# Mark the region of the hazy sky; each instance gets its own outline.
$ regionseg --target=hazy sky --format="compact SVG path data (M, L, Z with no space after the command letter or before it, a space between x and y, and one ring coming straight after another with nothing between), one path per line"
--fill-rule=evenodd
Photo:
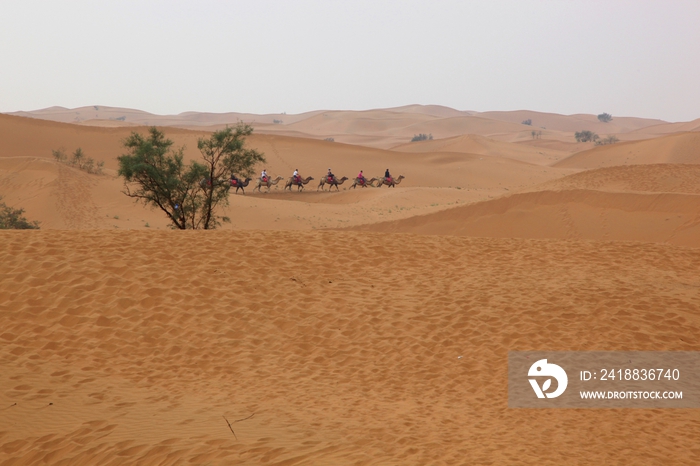
M366 109L414 104L440 104L463 110L509 110L526 109L567 114L608 112L616 116L638 116L683 121L700 118L700 1L661 0L455 1L322 1L300 0L196 1L54 1L0 0L0 111L32 110L57 105L67 107L102 105L136 108L159 114L193 111L270 113L279 112L296 113L319 109Z

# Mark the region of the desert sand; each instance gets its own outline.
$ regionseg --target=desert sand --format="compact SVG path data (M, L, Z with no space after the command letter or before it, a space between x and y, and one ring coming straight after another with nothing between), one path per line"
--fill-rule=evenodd
M0 117L0 197L42 225L40 231L0 231L0 465L59 464L164 464L373 465L396 464L699 464L700 411L688 409L509 409L507 405L507 352L515 350L700 350L700 137L698 122L675 123L621 116L606 126L591 115L461 111L441 106L409 106L358 112L320 110L301 115L183 114L169 117L110 107L57 108ZM303 192L277 190L233 195L223 212L233 220L216 231L170 231L163 215L125 197L116 170L122 139L155 123L192 159L197 158L196 139L238 119L249 121L257 128L248 144L265 153L268 173L288 178L295 168L314 179ZM339 176L380 176L386 168L406 178L396 188L350 188L347 180L337 192L317 191L318 181L329 166ZM69 154L78 147L106 166L103 175L90 174L52 159L51 149L63 148ZM573 132L581 129L619 136L620 143L604 146L574 142ZM415 133L433 133L434 140L409 143Z

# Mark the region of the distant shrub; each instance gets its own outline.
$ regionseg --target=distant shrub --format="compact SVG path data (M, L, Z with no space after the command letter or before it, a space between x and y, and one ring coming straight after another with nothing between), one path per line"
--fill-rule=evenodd
M421 141L428 140L432 140L433 138L432 134L428 134L420 133L421 134L414 135L414 136L411 140L411 142Z
M0 229L39 229L39 225L37 221L29 222L23 215L25 209L14 209L8 206L2 201L0 196Z
M81 169L83 168L83 161L85 157L83 152L81 148L79 148L81 147L77 148L75 152L74 152L70 162L71 165L74 165Z
M602 139L597 140L595 141L595 145L604 145L613 144L619 141L619 139L615 136L609 136L609 137Z
M124 116L119 116L121 117L116 117L115 120L120 121L125 121L126 117Z
M607 113L603 113L598 115L597 116L598 120L604 123L608 123L609 122L613 119L611 115Z
M281 124L284 122L281 120L274 119L273 122L275 124Z
M64 163L67 161L67 155L66 155L64 150L63 149L59 149L57 150L52 150L52 154L55 159L59 162Z
M527 119L520 122L524 125L532 126L530 125L532 125L532 121L531 119Z
M52 154L56 161L69 164L78 168L91 174L102 174L104 166L104 161L96 162L92 157L85 157L85 155L81 148L78 148L73 154L69 161L64 149L52 150Z
M532 130L531 133L532 138L535 139L541 139L542 132L540 131L538 131Z
M600 137L595 133L591 131L582 131L580 132L576 132L575 134L575 138L577 142L584 142L597 141Z
M333 137L327 137L329 138L325 138L324 141L332 142L336 142L335 141Z
M93 173L95 169L95 163L94 159L90 158L87 158L83 164L82 169L85 171L89 173Z

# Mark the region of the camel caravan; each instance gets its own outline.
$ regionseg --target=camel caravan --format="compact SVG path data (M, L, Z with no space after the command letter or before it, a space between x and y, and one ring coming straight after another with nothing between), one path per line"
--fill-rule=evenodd
M367 179L364 175L362 170L353 180L349 188L355 189L358 186L362 188L369 187L373 187L378 188L383 186L394 187L399 184L405 178L402 174L397 177L392 177L388 169L387 169L384 176ZM329 168L328 173L321 177L316 191L323 190L327 185L329 193L335 187L338 192L340 186L350 179L345 176L337 178ZM315 180L311 176L303 178L296 169L293 175L286 180L283 190L292 190L292 187L297 186L297 192L303 191L305 187L310 181ZM271 186L276 186L284 177L278 176L273 179L264 169L259 177L255 181L254 191L262 192L262 187L266 187L269 193ZM232 175L229 181L232 190L234 187L236 195L240 189L245 195L245 189L253 179L249 178L242 180ZM199 183L203 188L212 181L204 179ZM226 180L215 180L215 184L225 184Z

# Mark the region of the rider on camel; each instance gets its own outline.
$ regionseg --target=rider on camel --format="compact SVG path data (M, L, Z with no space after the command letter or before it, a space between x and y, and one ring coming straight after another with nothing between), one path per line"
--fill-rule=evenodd
M234 175L236 174L232 174L230 180L231 187L232 186L237 186L239 183L240 185L240 180Z
M335 180L335 176L332 172L330 167L328 170L327 176L328 182L332 182Z
M263 169L261 173L261 179L263 182L267 182L268 180L268 175L266 171L266 169Z
M295 169L294 173L293 174L293 181L294 181L298 184L300 184L301 180L301 178L299 174L298 169Z
M391 181L391 175L389 169L387 168L384 176L387 181Z
M357 177L361 184L364 185L366 182L366 180L363 174L363 170L360 170L360 171Z

